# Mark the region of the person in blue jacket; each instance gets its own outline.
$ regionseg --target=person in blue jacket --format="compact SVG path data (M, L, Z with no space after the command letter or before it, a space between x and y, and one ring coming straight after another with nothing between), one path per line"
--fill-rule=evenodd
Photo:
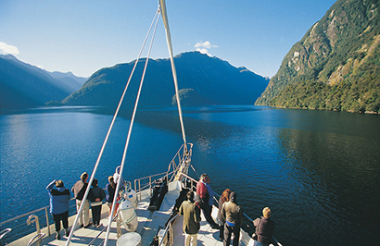
M70 197L70 191L65 188L62 180L53 180L46 188L48 192L50 199L50 212L53 216L55 223L55 228L57 233L56 236L57 239L60 239L60 234L59 234L61 227L60 223L61 219L65 232L66 237L69 235L68 224L69 205ZM57 187L54 190L54 184Z

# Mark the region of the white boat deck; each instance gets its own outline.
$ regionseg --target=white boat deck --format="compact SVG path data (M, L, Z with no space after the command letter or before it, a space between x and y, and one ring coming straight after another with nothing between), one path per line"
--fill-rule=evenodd
M138 217L138 226L136 232L142 236L141 246L149 246L153 239L157 234L160 229L163 229L165 224L169 219L176 200L178 198L180 191L179 183L173 182L169 184L169 192L166 194L159 211L152 211L148 210L149 202L149 191L144 192L136 210ZM71 241L70 245L79 246L88 245L101 231L108 222L108 207L103 204L102 211L102 215L101 224L104 224L98 228L92 226L88 228L80 228L75 231ZM213 246L220 246L224 244L219 239L219 230L213 229L206 221L202 213L201 227L198 233L198 246L202 245ZM52 235L44 237L39 245L44 245L61 246L66 245L67 238L62 229L60 233L61 237L60 241L55 239L55 228L52 224L50 228ZM184 245L184 236L182 228L183 216L178 216L173 225L174 231L173 239L174 245L180 246ZM117 226L116 222L112 222L108 243L109 246L117 245ZM30 239L36 235L36 232L8 244L9 246L20 245L27 245ZM251 245L249 236L241 229L241 241L239 245ZM99 237L92 245L103 245L106 232L103 232ZM69 225L73 224L75 216L69 217ZM129 233L121 225L121 234ZM217 213L217 209L213 208L213 217L215 218ZM40 230L47 235L47 228Z

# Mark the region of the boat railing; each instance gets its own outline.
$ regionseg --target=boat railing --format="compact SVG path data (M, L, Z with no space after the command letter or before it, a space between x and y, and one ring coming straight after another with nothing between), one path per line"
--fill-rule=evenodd
M187 168L186 165L181 165L183 161L187 161L191 158L192 152L192 148L193 144L191 143L186 144L186 150L184 147L185 145L183 144L176 153L170 162L169 161L168 170L164 172L140 178L134 180L134 190L141 201L142 195L142 191L149 188L149 193L151 197L153 190L153 184L155 184L156 180L161 179L166 179L168 183L174 180L180 168L183 167Z
M31 246L35 244L36 242L38 246L40 241L45 235L45 233L39 233L32 238L30 240L27 245L27 246Z
M7 234L13 230L11 228L7 228L3 230L1 230L0 235L0 240Z
M47 233L50 237L51 234L50 225L53 224L51 215L49 219L49 213L48 211L50 207L49 205L42 207L15 217L8 219L4 221L0 222L0 228L5 227L3 226L10 227L4 230L10 229L13 232L5 237L4 233L1 244L2 245L15 240L16 238L20 238L21 235L24 236L38 230L40 228L42 228L41 225L45 225L43 227L44 229L46 224L47 229ZM27 223L27 226L31 224L30 222L35 222L35 229L27 229L24 223ZM70 205L70 211L75 211L75 203L72 205ZM37 217L38 219L32 221L28 218L33 217ZM73 197L70 201L71 202L75 200ZM21 218L27 218L24 220ZM29 224L28 223L29 220Z
M190 187L187 187L194 191L196 191L196 186L198 182L198 181L187 175L182 173L181 176L181 178L185 185L186 184L190 184ZM250 223L243 223L244 227L243 229L248 233L250 234L254 234L253 227L254 226L250 226L253 224L253 219L250 218L247 214L243 212L243 217L244 215L245 219L244 221L248 221ZM216 193L215 194L214 199L216 206L218 208L219 201L220 195ZM273 237L272 236L273 241L279 246L282 246L282 244L277 240Z
M158 246L167 245L173 245L172 238L166 238L166 237L171 230L172 232L172 227L173 223L175 220L179 215L180 214L177 214L171 218L168 222L166 226L162 235L160 235L161 237L161 239ZM170 233L170 235L173 235L173 233ZM170 242L171 240L171 244Z

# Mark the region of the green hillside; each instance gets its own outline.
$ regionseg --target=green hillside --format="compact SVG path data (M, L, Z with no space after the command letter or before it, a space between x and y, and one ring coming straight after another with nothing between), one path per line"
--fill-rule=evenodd
M338 110L358 112L379 112L380 104L380 30L379 1L373 0L338 0L320 21L313 25L300 42L296 43L285 57L277 73L270 81L266 89L256 102L255 105L266 105L279 107Z

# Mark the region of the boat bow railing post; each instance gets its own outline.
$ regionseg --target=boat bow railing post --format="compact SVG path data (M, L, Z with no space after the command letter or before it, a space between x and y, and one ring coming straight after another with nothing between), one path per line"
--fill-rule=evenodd
M43 233L41 233L40 228L39 220L38 216L33 214L34 215L30 215L27 220L27 225L29 225L34 222L35 222L36 226L37 235L30 241L29 241L28 245L32 245L34 243L34 239L35 239L40 235L42 235L38 238L37 243L38 246L41 238L45 236L45 234Z
M7 234L13 230L11 228L7 228L3 230L0 232L0 240Z
M50 228L50 224L48 214L48 209L49 208L45 207L45 212L46 222L48 230L48 234L50 237L51 233Z
M37 242L37 244L38 246L41 240L45 235L44 233L39 233L32 238L30 240L27 245L27 246L31 246Z

